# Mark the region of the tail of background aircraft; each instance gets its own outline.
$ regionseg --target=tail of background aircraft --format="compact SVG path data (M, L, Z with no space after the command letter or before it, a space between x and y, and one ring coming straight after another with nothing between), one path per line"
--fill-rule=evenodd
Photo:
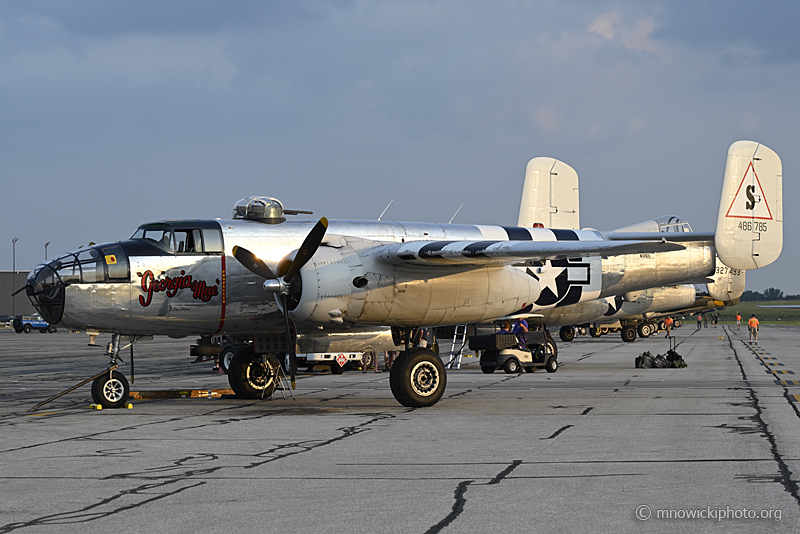
M750 141L739 141L732 144L728 152L715 235L715 244L718 256L723 263L733 269L756 269L770 264L778 258L782 250L783 234L782 195L782 165L779 156L766 146Z
M528 161L523 185L517 226L530 228L539 223L547 228L580 230L579 211L579 196L578 175L572 167L558 160L548 157L538 157Z

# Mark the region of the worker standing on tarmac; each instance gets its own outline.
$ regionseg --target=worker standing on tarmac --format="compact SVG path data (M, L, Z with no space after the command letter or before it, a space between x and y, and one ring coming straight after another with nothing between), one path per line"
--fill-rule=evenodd
M759 325L759 321L755 316L754 313L748 323L750 338L750 342L754 341L757 342Z
M736 316L737 331L738 329L739 331L741 324L742 318L740 312L737 311Z

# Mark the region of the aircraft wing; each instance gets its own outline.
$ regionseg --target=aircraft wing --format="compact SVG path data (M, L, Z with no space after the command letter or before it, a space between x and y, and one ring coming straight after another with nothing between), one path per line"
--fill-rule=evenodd
M683 245L664 241L610 241L598 240L596 241L416 241L385 246L379 253L383 260L398 265L421 265L480 266L494 264L528 264L539 261L596 256L605 257L626 254L669 252L686 249Z

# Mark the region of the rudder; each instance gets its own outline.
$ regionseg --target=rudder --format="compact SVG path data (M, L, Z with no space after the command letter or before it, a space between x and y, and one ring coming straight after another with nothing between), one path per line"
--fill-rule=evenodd
M752 141L737 141L729 148L727 158L715 235L715 246L720 260L730 268L748 270L763 267L775 261L781 254L783 239L782 194L782 165L779 156L766 146Z

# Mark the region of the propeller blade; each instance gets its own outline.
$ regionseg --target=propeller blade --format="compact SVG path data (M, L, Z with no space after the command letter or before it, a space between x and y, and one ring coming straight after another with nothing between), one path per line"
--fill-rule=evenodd
M328 220L323 216L316 224L305 238L283 280L288 283L310 259L320 246L326 232L328 225Z
M246 249L238 246L233 246L233 255L243 266L255 274L267 279L276 279L277 277L262 260Z

